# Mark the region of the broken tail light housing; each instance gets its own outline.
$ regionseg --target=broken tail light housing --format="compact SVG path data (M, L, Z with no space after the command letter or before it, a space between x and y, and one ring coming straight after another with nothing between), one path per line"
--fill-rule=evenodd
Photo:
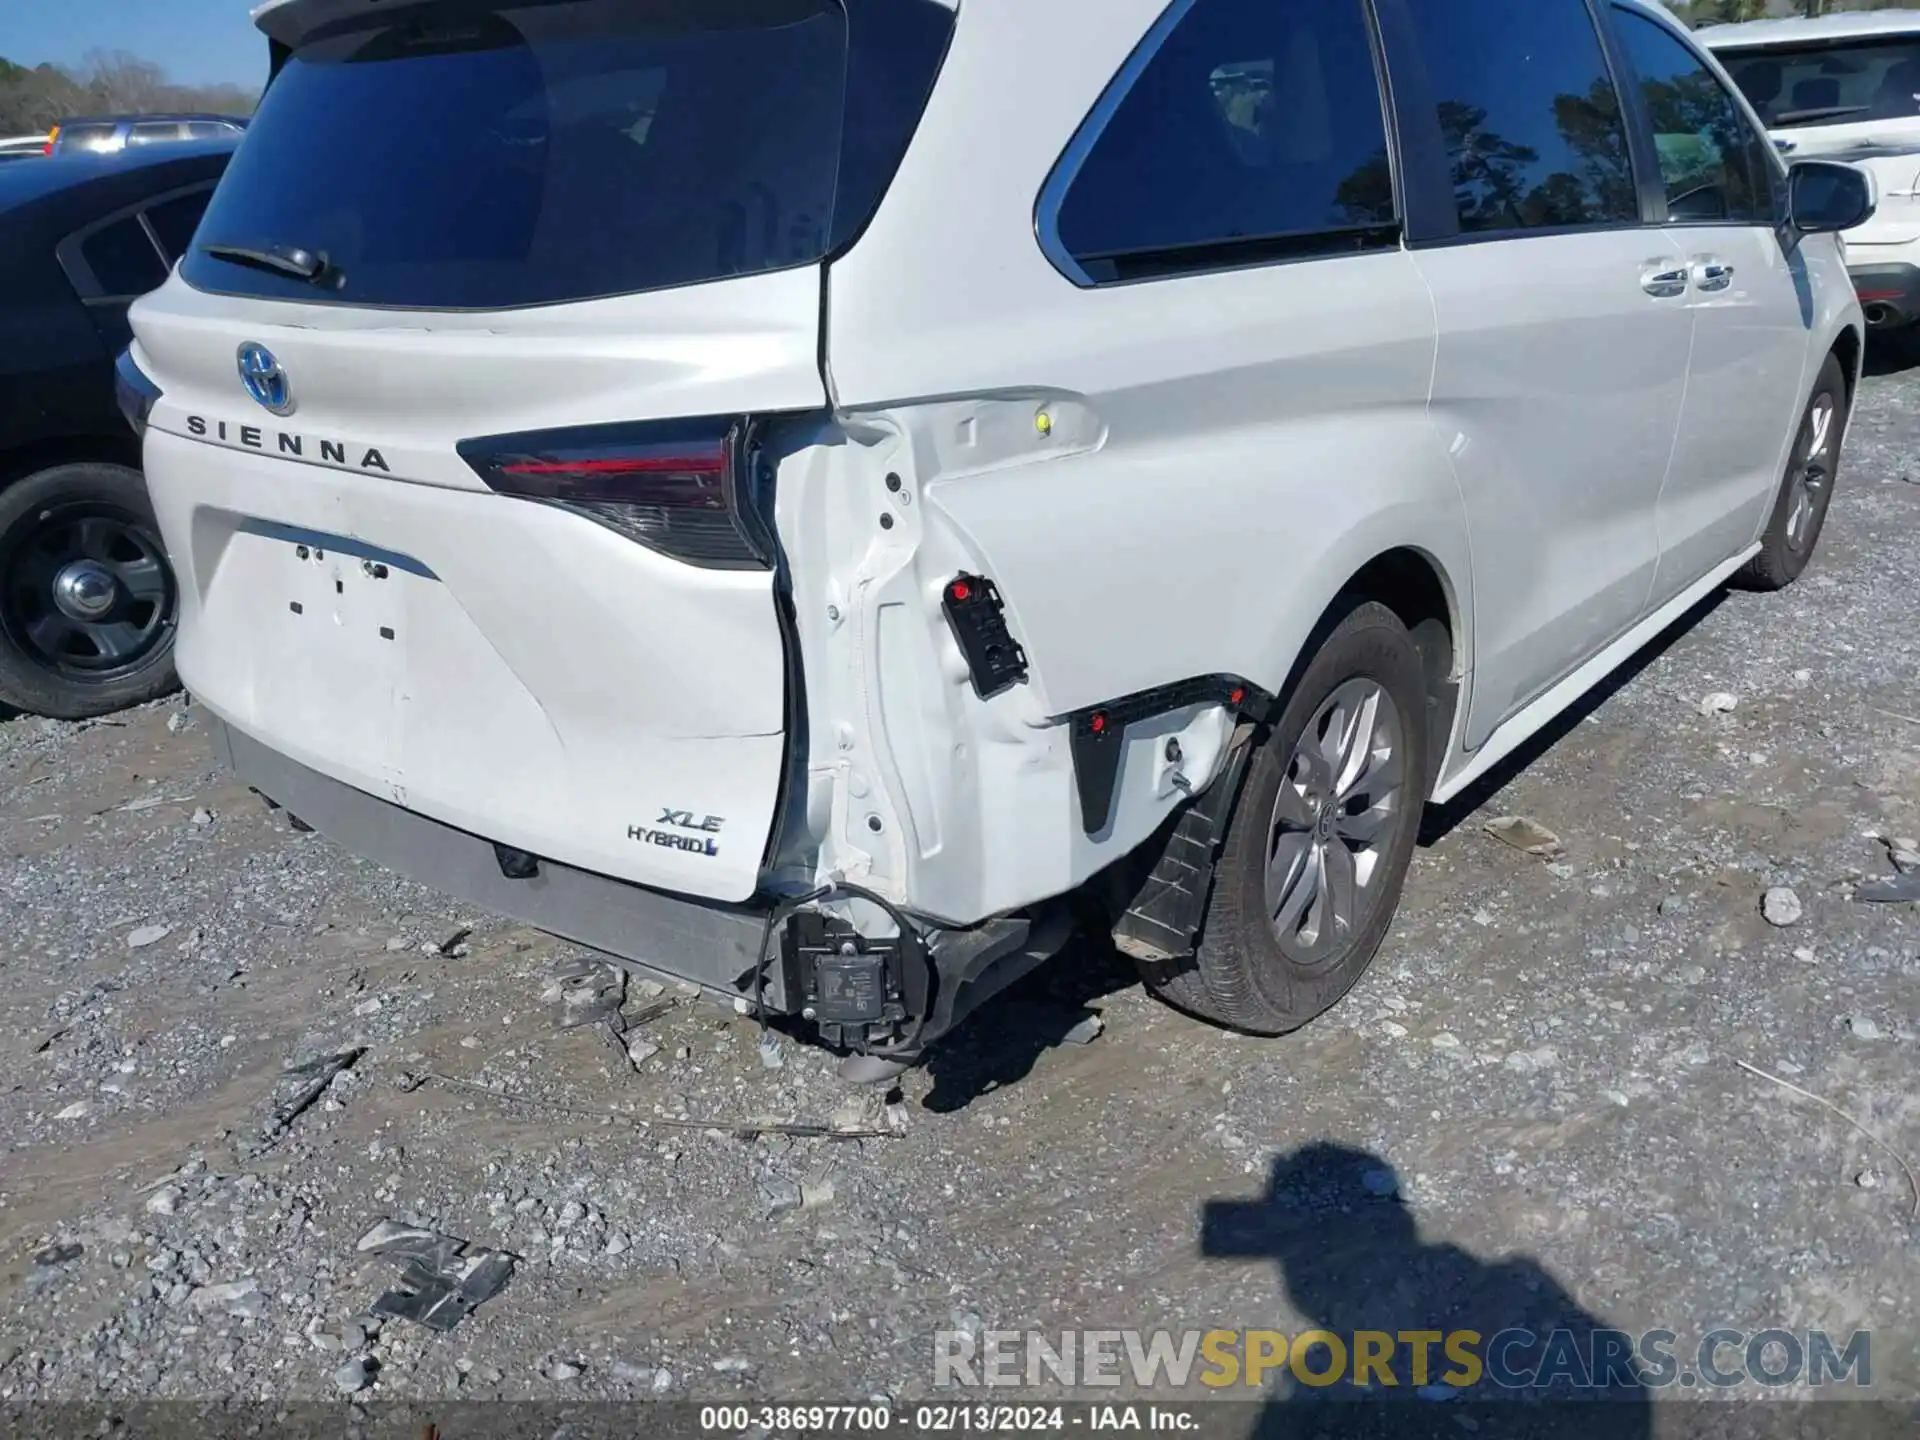
M459 442L458 453L493 491L562 508L591 519L654 551L693 565L718 569L772 569L774 551L754 422L749 417L731 416L596 426L485 437Z

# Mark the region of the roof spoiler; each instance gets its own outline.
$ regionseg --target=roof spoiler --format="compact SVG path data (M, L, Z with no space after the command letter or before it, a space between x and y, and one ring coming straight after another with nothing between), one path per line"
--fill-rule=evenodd
M321 26L374 8L379 0L264 0L253 8L251 15L254 25L274 44L296 49L308 33Z

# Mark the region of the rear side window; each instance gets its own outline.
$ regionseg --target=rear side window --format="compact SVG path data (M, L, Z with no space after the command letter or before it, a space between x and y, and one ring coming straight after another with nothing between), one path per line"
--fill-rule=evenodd
M194 121L185 123L184 128L186 138L195 140L228 139L240 133L239 127L215 121Z
M129 127L126 143L130 146L137 146L176 141L186 138L186 128L181 122L138 122Z
M1767 155L1768 145L1743 114L1722 84L1682 42L1656 23L1626 9L1615 10L1618 31L1649 111L1671 217L1676 221L1770 223L1773 217L1773 166Z
M1410 6L1437 106L1448 155L1460 227L1465 233L1636 224L1639 210L1621 105L1585 0L1453 0L1445 5L1425 0Z
M366 306L466 309L546 304L671 287L815 263L866 223L916 123L951 30L952 12L930 0L540 0L536 3L420 7L325 29L293 53L270 86L204 221L202 242L253 248L295 246L325 257L329 266L318 285L192 251L182 270L190 284L217 291Z
M80 255L93 274L100 295L114 297L141 295L160 285L166 277L165 263L136 216L129 216L96 230L80 243Z
M1077 170L1065 176L1054 225L1055 246L1093 283L1140 278L1348 248L1393 239L1394 191L1372 43L1361 0L1199 0L1162 42L1117 104L1110 95L1089 123L1092 142Z
M169 262L176 261L185 254L211 197L211 190L202 190L161 202L151 207L144 213Z

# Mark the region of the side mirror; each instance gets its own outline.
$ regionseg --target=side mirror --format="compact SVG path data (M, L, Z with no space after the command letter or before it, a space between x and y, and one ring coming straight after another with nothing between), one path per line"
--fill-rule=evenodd
M1829 161L1805 160L1793 164L1788 172L1789 223L1800 234L1832 233L1852 229L1872 217L1877 207L1877 187L1870 173L1851 165Z

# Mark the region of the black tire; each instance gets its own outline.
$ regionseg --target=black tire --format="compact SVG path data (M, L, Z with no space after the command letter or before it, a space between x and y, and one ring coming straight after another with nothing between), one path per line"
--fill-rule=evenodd
M1849 416L1847 378L1838 357L1829 355L1820 369L1806 405L1784 475L1758 551L1738 575L1744 587L1764 591L1780 590L1796 581L1811 560L1831 504ZM1812 455L1816 414L1824 404L1830 407L1831 420L1822 457ZM1803 482L1815 468L1822 472L1813 490L1811 508L1795 522Z
M34 473L0 491L0 702L31 713L67 720L90 718L157 697L178 687L172 658L178 595L141 473L116 464L87 462L61 465ZM97 624L71 625L58 614L51 582L70 547L77 558L97 560L114 579L111 605Z
M1250 764L1219 861L1198 954L1188 961L1142 967L1148 987L1179 1008L1228 1027L1260 1035L1281 1035L1300 1028L1336 1004L1365 971L1389 929L1415 845L1428 784L1427 700L1422 656L1402 622L1382 604L1359 603L1335 625L1312 657ZM1325 957L1304 965L1283 949L1266 898L1268 847L1279 830L1275 807L1298 744L1335 694L1356 681L1371 681L1394 702L1403 739L1397 806L1376 847L1374 877L1349 929L1331 934Z

